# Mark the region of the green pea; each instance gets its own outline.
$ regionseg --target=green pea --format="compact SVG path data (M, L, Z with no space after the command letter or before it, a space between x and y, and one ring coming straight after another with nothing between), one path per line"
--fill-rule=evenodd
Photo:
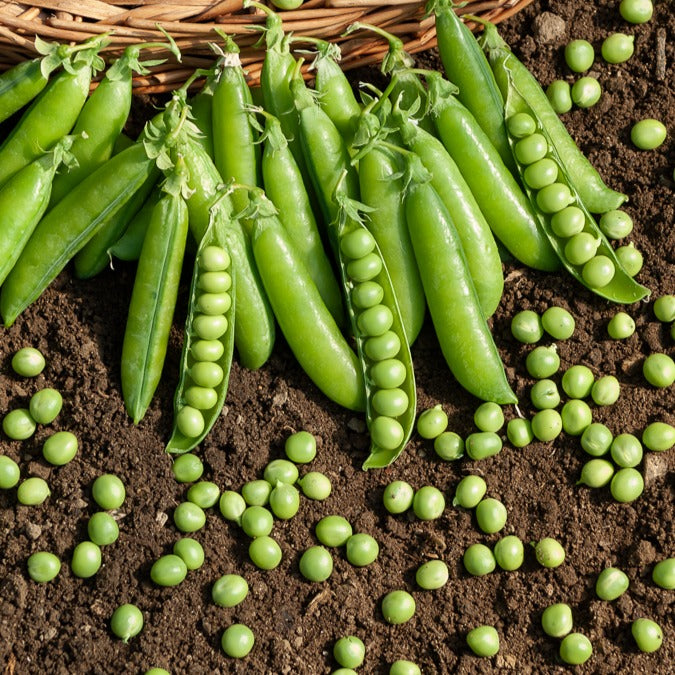
M59 574L61 567L61 563L57 556L49 552L42 551L31 554L27 561L27 565L28 573L31 579L39 583L46 583L51 581Z
M197 410L209 410L216 405L218 398L218 394L216 390L210 387L206 387L193 385L186 388L184 394L184 398L187 405ZM204 365L209 362L203 362Z
M93 513L88 522L87 529L88 535L91 541L99 546L109 545L115 542L119 536L119 527L116 520L109 514L104 511Z
M621 596L629 588L629 580L627 575L620 569L610 567L604 569L599 575L596 581L595 590L597 595L601 600L612 601Z
M112 474L104 474L96 478L92 486L92 495L95 501L102 509L109 510L117 509L121 507L126 497L126 493L124 485L120 478Z
M465 441L465 448L467 456L474 460L482 460L500 453L503 446L501 437L494 432L486 431L484 432L475 432L468 435Z
M520 568L524 561L524 547L522 542L516 535L507 535L496 542L493 552L496 561L500 568L507 571L514 571Z
M592 423L583 432L581 438L581 445L585 452L594 457L600 457L608 452L613 438L612 432L603 423Z
M437 488L433 486L423 486L416 491L413 500L412 508L416 516L421 520L433 520L439 518L442 514L445 508L445 499L442 492Z
M280 563L282 559L282 552L278 543L270 536L264 535L256 538L250 543L248 551L251 560L259 569L270 570L276 568Z
M528 445L533 441L534 437L530 420L519 418L513 418L507 424L507 437L510 443L515 447L522 448Z
M221 638L221 648L226 655L232 658L243 658L247 656L254 646L255 638L253 633L250 628L243 624L236 623L229 626L224 632Z
M393 323L393 314L387 305L379 304L364 310L357 316L357 327L361 334L366 337L375 336L380 336L389 331Z
M382 335L375 337L369 337L364 344L364 351L367 357L374 361L384 361L395 358L399 353L401 348L401 342L399 337L393 331L389 331Z
M484 498L477 504L475 512L478 525L481 530L487 534L492 534L502 530L506 523L507 517L507 510L503 503L494 498Z
M45 388L35 393L31 398L29 404L29 413L33 420L38 424L47 425L54 421L62 409L63 400L61 394L56 390L52 388Z
M511 332L515 339L525 344L533 344L539 341L543 335L543 328L540 316L532 310L522 310L514 315L511 321Z
M362 567L369 565L376 560L379 554L379 546L377 542L371 535L364 533L358 533L350 536L346 541L346 558L353 566Z
M197 362L190 369L190 377L197 386L205 388L216 388L222 381L224 376L224 372L221 366L216 363L210 362Z
M523 173L523 178L526 184L533 190L539 190L547 186L552 184L557 180L559 172L558 165L552 160L548 158L544 158L528 166Z
M564 51L564 58L569 68L576 73L580 73L586 71L592 66L595 56L593 47L587 40L581 39L575 39L567 44Z
M219 606L224 607L233 607L239 604L245 599L248 594L249 587L245 579L239 575L233 574L229 574L221 577L214 583L211 594L213 602Z
M332 557L328 551L322 546L313 546L304 551L299 561L299 568L300 572L305 579L314 582L322 582L328 579L332 573L333 569L333 562Z
M218 502L220 495L220 489L215 483L207 481L201 481L191 486L187 493L187 500L203 509L209 508L213 506Z
M540 379L548 378L557 372L560 366L560 358L557 352L555 345L549 346L538 346L528 353L525 364L528 372L533 378Z
M173 516L174 523L178 530L185 533L196 532L204 526L206 521L206 516L202 508L190 501L180 503L175 509Z
M372 252L375 248L376 243L372 234L364 228L359 228L343 236L340 241L340 248L343 254L352 259L359 259Z
M474 508L483 498L487 490L487 485L485 481L481 476L469 475L461 479L456 488L455 495L453 501L453 505L468 509Z
M175 586L180 584L185 579L188 569L184 560L179 556L175 554L168 554L160 557L153 564L150 571L150 575L153 582L160 586Z
M656 319L662 322L669 323L675 321L675 295L663 295L656 299L653 304L653 309Z
M565 561L565 551L562 545L556 540L552 538L544 538L535 544L535 556L537 560L543 567L552 568L560 566Z
M616 268L613 262L608 256L602 255L596 255L583 265L582 272L582 277L585 283L591 288L603 288L612 280L616 272Z
M202 250L199 260L199 265L205 272L217 272L225 270L230 266L231 262L230 257L227 251L219 246L209 245Z
M632 242L626 245L618 247L615 252L621 266L628 275L632 277L636 276L642 268L644 260L640 251L636 249Z
M564 340L568 339L573 335L575 328L575 321L571 313L562 307L553 306L546 309L542 315L541 319L544 330L556 340Z
M560 394L557 385L553 380L547 379L543 379L536 382L530 389L530 398L534 407L540 410L545 409L552 409L557 407L560 403Z
M474 576L482 576L491 573L496 568L496 560L494 555L490 548L484 544L480 543L473 543L465 551L463 555L463 563L465 568L468 573Z
M545 157L548 151L547 141L543 135L538 133L534 133L517 141L514 146L514 153L517 161L525 165L532 164Z
M621 239L626 237L633 231L633 221L629 214L624 211L618 210L611 210L601 215L598 224L602 232L610 239Z
M243 497L237 492L230 490L225 490L221 495L219 502L219 509L223 517L227 520L239 523L242 515L247 506L247 504Z
M16 374L23 377L35 377L43 371L45 366L45 358L39 350L31 347L25 347L18 350L13 356L11 362L12 367Z
M20 469L17 463L9 457L0 454L0 489L10 489L14 487L18 484L20 477Z
M619 7L619 14L628 22L634 24L640 24L648 22L652 18L653 12L653 7L652 0L621 0Z
M644 480L639 471L631 467L619 469L614 475L610 484L610 491L613 497L617 502L624 503L632 502L640 496L644 489Z
M586 366L578 364L570 367L563 374L560 382L564 392L571 398L576 399L582 399L587 398L591 394L594 382L594 376L592 371Z
M409 509L412 505L415 491L413 487L407 482L399 480L391 483L386 486L383 493L383 504L388 512L392 514L398 514L403 513Z
M550 637L561 638L569 634L573 627L573 617L571 607L564 603L557 603L547 607L542 613L541 622L543 631Z
M551 82L546 89L546 95L554 111L558 114L564 114L570 111L572 107L571 90L569 83L563 80L558 79Z
M459 459L464 455L465 444L463 439L456 432L445 431L434 439L434 450L438 457L446 461L451 461Z
M660 388L665 388L671 386L675 380L675 361L668 355L664 353L655 353L648 356L643 362L642 369L643 375L648 382L655 387Z
M551 219L551 227L556 236L563 238L569 238L582 232L585 226L585 216L583 211L575 206L569 206L554 214Z
M378 254L374 252L360 258L349 262L346 266L346 273L349 279L356 283L373 280L382 270L382 260Z
M333 547L344 546L352 535L352 526L343 516L331 515L322 518L317 524L315 528L315 534L320 543L326 546Z
M115 609L111 617L110 622L111 631L125 643L140 633L144 624L144 620L141 610L133 604L123 604Z
M296 515L299 509L300 503L299 491L292 485L284 483L278 483L273 489L270 494L269 505L274 515L278 518L286 521Z
M585 401L577 399L573 399L566 402L561 411L561 416L563 431L568 434L574 436L580 436L583 432L592 422L592 411Z
M202 461L198 456L188 453L177 457L173 462L172 467L172 471L175 479L181 483L196 482L201 476L204 469Z
M241 527L246 535L254 538L269 535L272 531L274 522L272 513L267 508L260 506L250 506L245 509L241 516Z
M320 472L309 472L297 481L305 497L318 501L322 501L328 498L332 491L332 485L330 479Z
M555 439L562 432L562 419L560 413L552 409L545 409L537 412L533 417L531 421L531 426L534 437L543 442L549 442Z
M478 656L483 657L491 657L497 654L500 647L499 636L497 631L493 626L483 625L473 629L467 634L466 639L467 644L472 651Z
M651 653L657 651L662 646L663 638L662 629L657 623L652 620L644 618L637 618L631 625L631 632L639 650L645 653Z
M231 275L224 271L215 271L213 272L201 272L197 280L197 284L198 288L206 293L225 293L230 290L232 283Z
M610 461L598 458L590 460L583 465L581 472L581 477L577 484L582 484L592 488L598 488L603 487L609 483L614 473L614 466Z
M197 298L196 305L198 311L208 316L216 316L224 314L229 311L232 303L231 295L226 292L222 293L203 293Z
M74 575L80 578L89 578L93 576L97 573L101 566L102 559L100 547L95 543L88 541L83 541L76 545L71 560L71 569Z
M609 337L615 340L625 339L634 334L636 326L632 317L625 312L619 311L610 319L607 326L607 330Z
M652 571L652 579L658 586L667 590L671 590L675 589L675 558L671 557L660 561L655 565Z
M449 578L449 571L446 563L441 560L430 560L420 566L416 572L416 582L420 588L427 590L435 590L444 586L447 582Z
M146 671L145 671L144 675L171 675L170 672L163 668L155 667L154 667Z
M242 576L235 574L227 574L222 576L214 582L211 591L211 596L214 603L221 607L230 608L239 605L248 596L249 588L247 581Z
M496 432L500 430L504 423L504 417L502 409L497 403L491 402L487 402L480 404L474 413L474 423L479 430L485 432Z
M362 640L355 636L348 636L340 638L336 641L333 647L333 656L338 664L346 668L355 669L362 665L365 658L365 646Z
M643 452L642 445L637 437L629 433L622 433L615 437L611 444L610 453L615 463L620 467L636 467L642 460Z
M613 33L604 40L601 46L601 53L604 60L608 63L617 64L626 62L634 54L634 36L621 33Z
M642 434L642 444L650 450L660 452L668 450L675 445L675 427L665 422L653 422L646 427Z
M391 664L389 671L389 675L421 675L421 669L413 662L406 660L399 659Z
M422 438L429 439L434 439L447 429L448 423L448 417L440 404L424 411L419 416L417 422L417 431Z
M182 559L188 570L194 570L198 569L203 565L205 558L203 547L199 542L191 538L186 537L178 540L173 547L173 553Z
M351 299L354 306L359 309L366 309L381 304L384 297L384 289L380 284L374 281L365 281L354 286L351 292Z
M224 346L222 342L216 339L217 340L198 340L192 343L190 349L191 354L195 361L202 362L214 362L219 360L222 356L224 352Z
M386 450L393 450L401 445L405 436L405 432L401 424L396 420L390 417L382 416L377 416L372 419L370 423L370 433L373 444Z
M564 254L567 260L573 265L582 265L593 258L600 244L600 239L595 237L593 234L586 232L581 232L572 236L565 245L564 250Z
M407 411L409 406L409 399L405 391L399 388L392 389L382 389L375 392L372 398L371 402L373 410L380 415L391 417L398 417Z
M387 593L384 597L381 604L382 613L386 622L395 625L401 624L410 620L414 615L416 608L416 604L412 595L406 591L402 590L397 590Z
M21 504L31 506L42 504L51 494L49 487L46 481L39 477L30 477L21 482L17 489L17 501Z
M556 182L542 188L537 192L536 199L537 204L542 211L547 214L557 213L570 204L573 200L569 187L565 184Z
M571 95L573 103L582 108L588 108L597 104L601 97L602 93L602 89L600 84L596 78L589 76L585 76L578 79L571 87Z
M27 408L18 408L7 413L3 419L2 426L4 432L11 440L26 440L34 434L36 429L36 424Z
M226 332L229 326L228 319L223 315L214 315L199 314L193 317L192 325L195 335L201 340L205 340L209 341L216 340L223 336Z
M591 391L591 397L596 405L601 406L606 406L614 404L618 400L620 393L620 386L617 378L611 375L600 377L593 385Z
M241 495L248 506L266 506L269 502L269 497L272 490L272 486L267 480L261 479L257 479L244 484L241 489Z
M268 463L265 468L263 474L264 479L268 481L272 486L279 482L293 484L297 481L299 474L297 467L291 461L284 459L275 459Z
M306 431L299 431L292 434L286 439L284 448L285 453L289 460L295 463L310 463L316 456L316 440L314 436Z
M70 432L65 431L61 431L55 433L46 439L43 445L42 452L44 459L52 465L61 466L67 464L74 458L77 453L78 447L78 440L76 436Z
M513 115L507 120L507 124L510 134L517 138L521 138L532 135L536 130L536 122L534 118L527 113L521 112Z

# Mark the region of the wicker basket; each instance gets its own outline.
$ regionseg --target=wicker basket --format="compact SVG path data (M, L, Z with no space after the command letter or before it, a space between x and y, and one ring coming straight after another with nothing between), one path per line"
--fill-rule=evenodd
M37 0L29 3L0 1L0 71L34 55L33 39L36 34L47 40L63 42L79 42L91 36L111 31L110 42L102 54L108 61L130 43L165 39L156 26L161 25L175 39L183 54L182 64L172 58L161 66L153 68L150 75L135 77L135 93L160 93L179 86L197 68L209 68L215 58L207 43L220 40L213 28L218 28L233 36L241 49L243 62L253 83L257 82L264 54L261 48L254 46L260 32L250 30L249 25L265 23L265 15L261 11L242 9L242 0L223 0L212 2L205 0ZM347 69L379 62L388 47L385 42L369 33L356 32L347 37L340 36L351 23L360 21L379 26L400 37L409 53L419 52L436 46L435 18L424 16L424 1L397 0L385 5L376 0L307 0L300 9L283 12L284 29L298 35L307 35L337 42L343 51L342 66ZM469 0L460 12L480 16L496 23L508 18L533 0Z

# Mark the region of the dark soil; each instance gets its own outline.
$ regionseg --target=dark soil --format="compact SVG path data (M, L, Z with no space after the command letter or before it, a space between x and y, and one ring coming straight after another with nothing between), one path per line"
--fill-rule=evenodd
M302 428L316 435L320 452L310 468L329 475L334 492L323 504L302 499L300 513L289 522L276 522L273 534L283 547L284 559L274 572L259 571L248 561L246 536L212 509L196 538L205 546L206 563L177 588L159 589L149 580L149 566L179 538L170 516L187 491L172 478L170 457L163 452L172 422L172 392L177 380L182 314L178 310L163 380L147 417L136 427L125 413L120 393L119 364L125 318L133 280L133 265L119 264L93 281L76 281L67 270L0 338L0 412L24 405L35 390L49 385L63 392L64 410L53 425L23 443L0 439L1 451L19 462L23 474L46 477L53 493L42 507L16 506L15 489L0 494L0 667L7 673L140 673L155 665L177 673L327 673L336 668L331 647L338 637L353 634L363 638L367 652L362 672L385 673L390 663L400 657L418 662L424 673L563 672L556 640L546 636L539 625L543 608L557 601L571 604L576 628L592 640L595 653L579 673L671 673L675 659L673 592L659 589L650 579L654 563L673 554L674 453L647 453L641 467L647 487L633 504L616 504L607 490L575 486L584 458L578 438L562 435L551 444L534 443L519 451L506 444L500 455L484 461L440 462L427 442L415 437L399 460L389 469L364 473L360 467L369 449L364 420L327 401L300 370L281 338L268 364L255 373L233 365L225 412L198 452L206 464L205 478L228 490L260 476L268 460L282 456L285 437ZM675 101L673 83L675 19L670 2L657 2L654 20L640 27L622 22L615 1L540 0L501 26L502 34L544 85L558 76L573 80L563 63L562 49L571 38L588 38L598 50L603 37L616 30L636 34L636 54L628 63L611 67L598 58L593 68L605 91L598 106L565 114L567 127L609 184L631 196L626 209L637 225L631 239L646 257L639 279L657 296L675 292L675 236L674 231ZM627 307L637 324L636 334L621 343L608 340L605 326L618 307L596 297L566 275L538 273L508 261L504 297L491 325L524 414L532 415L524 361L528 349L511 338L508 325L515 311L561 305L573 312L577 328L572 338L558 345L563 369L582 362L599 375L616 374L623 390L616 406L592 409L594 420L605 422L614 432L640 433L653 420L675 421L674 389L653 389L641 376L641 361L652 352L674 353L669 327L655 320L650 301ZM564 565L551 571L538 566L528 545L523 569L473 578L464 573L460 556L471 542L494 543L500 535L483 536L470 513L448 506L440 519L431 522L387 514L381 503L383 487L395 478L439 487L450 501L458 480L471 472L485 476L490 496L501 499L509 511L505 531L528 542L549 536L559 540L568 552ZM304 581L298 571L298 557L314 541L313 526L324 514L345 515L357 531L371 533L381 545L378 560L359 570L348 563L342 550L334 551L334 574L323 585ZM103 550L103 568L90 580L76 579L67 565L75 545L86 538L86 520L96 509L89 491L93 480L104 471L120 475L127 487L127 501L117 514L120 540ZM457 386L447 369L429 324L413 347L420 411L440 403L450 416L450 427L464 436L471 432L476 401ZM40 445L53 429L73 430L81 441L80 453L69 465L54 469L40 459ZM244 574L251 587L249 597L235 609L217 608L210 600L210 584L229 571ZM111 634L108 620L117 605L136 602L146 616L144 632L125 645ZM418 612L406 625L388 626L378 607L385 592L402 587L414 593ZM632 122L650 116L666 122L671 136L658 151L640 152L628 139ZM219 647L221 632L233 621L249 624L257 639L249 658L235 663ZM38 346L49 358L44 374L31 381L14 377L8 361L15 350L24 345ZM593 591L597 574L608 565L621 567L630 577L630 589L615 603L600 602ZM654 654L640 654L630 635L630 622L639 616L652 618L664 628L664 646ZM466 631L480 624L494 624L502 640L498 656L478 659L465 646ZM30 581L25 559L39 549L55 552L65 564L55 581L42 585ZM435 592L417 590L413 576L418 565L431 558L442 558L450 566L449 584ZM545 44L547 31L532 27L545 10L565 20L564 31ZM667 41L665 53L659 56L659 35ZM433 51L419 58L436 64Z

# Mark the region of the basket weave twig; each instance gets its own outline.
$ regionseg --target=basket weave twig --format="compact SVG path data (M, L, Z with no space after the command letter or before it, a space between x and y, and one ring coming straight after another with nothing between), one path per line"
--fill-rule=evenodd
M161 25L176 41L183 54L182 64L171 57L164 65L153 68L150 75L135 77L135 93L158 93L177 87L197 68L208 68L215 58L207 43L220 40L214 29L219 29L232 35L241 49L242 60L253 83L257 81L265 52L255 45L260 32L250 30L251 25L264 23L265 15L258 10L242 9L242 0L72 0L35 0L31 2L8 2L0 0L0 71L36 54L33 43L36 34L49 41L78 42L103 32L111 32L110 43L102 54L108 61L129 44L165 38L156 26ZM424 2L413 0L394 0L386 5L376 0L306 0L300 9L282 12L284 29L297 35L309 35L339 43L342 51L342 66L347 69L379 62L387 48L385 41L370 34L356 33L344 38L341 33L353 22L360 21L379 26L400 37L409 53L419 52L436 46L436 34L433 16L425 17ZM461 8L461 13L477 15L495 23L508 18L533 0L470 0Z

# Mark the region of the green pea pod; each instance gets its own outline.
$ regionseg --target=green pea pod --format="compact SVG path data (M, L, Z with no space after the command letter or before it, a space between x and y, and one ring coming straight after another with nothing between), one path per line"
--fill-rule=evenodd
M188 229L188 211L179 186L175 192L167 192L160 198L153 211L140 255L130 303L122 348L121 365L121 381L123 397L127 411L136 425L142 420L150 404L162 373L179 285Z
M565 247L570 238L558 236L552 227L552 219L556 214L544 213L537 203L537 191L529 187L525 175L526 166L519 162L517 164L525 189L542 228L565 268L579 281L599 296L618 303L629 304L644 298L650 294L649 290L635 281L625 270L618 259L611 245L589 212L575 183L571 179L543 120L521 94L514 78L509 75L506 102L506 111L507 119L518 113L526 113L536 122L536 131L546 139L548 150L546 157L554 162L557 167L557 177L554 185L567 186L571 197L566 207L576 207L583 216L583 229L576 234L583 232L591 235L597 244L595 256L605 256L614 267L614 274L610 281L602 287L593 287L583 279L583 266L571 263L565 252ZM513 148L519 140L509 135L509 140Z
M97 54L103 43L102 39L92 43L88 49L78 52L71 63L64 63L64 69L42 91L22 116L0 147L0 185L6 182L12 175L52 147L60 138L69 133L75 124L80 111L86 100L93 72L102 66L102 61Z
M508 95L512 80L528 106L535 110L569 177L573 181L582 201L591 213L603 213L617 208L627 200L627 196L606 186L599 174L580 150L552 106L541 86L530 72L517 58L499 35L496 26L484 21L485 29L480 43L487 54L497 82L504 98Z
M467 264L485 317L490 317L499 305L503 290L503 272L498 250L494 237L474 196L456 164L439 140L414 124L403 115L396 120L403 138L404 145L418 156L431 176L432 186L443 201L461 240Z
M149 224L151 215L155 205L159 198L159 190L155 188L145 202L141 208L132 219L123 235L109 248L108 252L109 256L128 261L138 260Z
M231 366L233 356L236 302L236 275L232 270L228 230L233 224L222 209L216 209L198 247L193 270L180 366L180 376L174 398L174 421L172 433L166 447L168 453L183 453L192 450L206 437L222 410L227 393ZM212 363L222 371L222 378L212 386L204 387L195 364ZM223 262L218 271L208 271L202 266L206 249L220 250ZM221 302L221 308L212 309L204 305L209 292L215 290L221 300L230 299L229 305ZM213 328L207 324L206 329L198 324L210 315L214 324L221 323L224 330L221 335L214 337L219 330L209 334L204 331ZM216 288L208 286L205 280L208 275L218 275ZM204 309L212 313L205 316ZM195 381L193 375L197 376L199 383Z
M212 125L213 82L207 81L203 88L191 99L190 104L195 124L199 129L201 134L193 140L201 145L210 157L214 156Z
M0 231L3 235L0 239L0 285L3 283L47 208L53 177L60 164L65 161L70 161L68 154L73 141L72 136L66 136L54 146L52 150L32 162L12 176L0 190Z
M528 199L492 144L469 110L456 97L456 88L437 71L422 71L429 87L430 114L435 123L438 136L461 172L494 234L515 258L528 266L545 271L553 271L560 268L560 261L538 223Z
M431 183L422 179L410 181L405 197L408 226L433 324L445 359L451 371L461 386L478 398L502 404L516 403L517 399L508 382L500 356L482 311L472 278L468 271L463 246L448 210Z
M289 235L276 217L268 210L266 215L256 217L252 233L253 251L261 277L281 330L300 365L310 378L325 395L340 405L351 410L361 411L365 409L365 389L362 372L356 355L346 341L322 299Z
M431 0L427 7L434 12L439 52L446 77L459 88L458 97L462 104L471 112L498 152L506 166L514 172L515 167L508 142L504 122L504 108L503 93L495 80L495 76L481 48L473 34L454 11L458 5L451 0Z

